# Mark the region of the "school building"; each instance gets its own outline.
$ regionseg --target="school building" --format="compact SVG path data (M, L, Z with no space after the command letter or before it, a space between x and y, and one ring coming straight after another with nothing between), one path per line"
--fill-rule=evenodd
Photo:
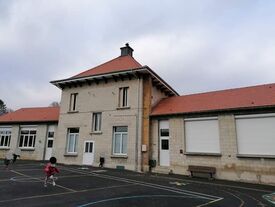
M188 166L194 166L211 167L216 169L215 178L222 179L244 181L258 183L275 184L275 84L270 84L181 96L148 66L143 66L133 58L133 49L127 44L121 48L121 56L69 78L50 82L60 89L62 94L60 108L54 107L21 109L0 117L0 156L4 156L7 150L18 147L22 149L23 159L43 160L55 155L60 163L82 165L99 165L100 158L104 158L104 167L126 169L137 171L171 172L179 174L189 175Z

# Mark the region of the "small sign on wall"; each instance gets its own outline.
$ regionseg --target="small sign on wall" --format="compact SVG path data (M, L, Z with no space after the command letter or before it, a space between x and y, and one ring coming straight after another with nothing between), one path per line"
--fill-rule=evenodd
M142 147L142 152L147 152L147 145L143 144Z

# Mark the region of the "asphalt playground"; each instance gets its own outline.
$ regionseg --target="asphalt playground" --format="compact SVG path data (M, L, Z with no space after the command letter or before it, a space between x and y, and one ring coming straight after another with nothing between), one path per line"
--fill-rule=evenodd
M146 174L129 171L103 168L74 166L59 165L60 172L56 177L56 186L49 185L45 188L43 184L44 176L43 168L46 163L36 162L25 162L19 161L6 170L2 164L0 170L0 206L51 206L82 207L86 206L97 207L130 207L134 206L141 207L201 207L205 206L214 207L242 207L275 206L275 186L258 185L216 180L209 180L202 178L190 178L185 176L175 175L151 174Z

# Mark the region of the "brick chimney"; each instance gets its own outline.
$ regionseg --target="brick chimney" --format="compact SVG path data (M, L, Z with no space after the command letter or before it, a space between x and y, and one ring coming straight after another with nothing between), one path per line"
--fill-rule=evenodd
M120 50L121 48L121 56L127 56L128 55L133 56L133 52L134 50L130 47L128 43L127 44L126 42L125 47L121 47Z

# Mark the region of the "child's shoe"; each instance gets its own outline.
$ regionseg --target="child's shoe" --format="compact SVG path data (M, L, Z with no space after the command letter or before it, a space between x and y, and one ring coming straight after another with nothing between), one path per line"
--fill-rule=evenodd
M44 187L47 187L47 183L44 183Z
M54 187L56 185L55 181L53 181L52 184Z

